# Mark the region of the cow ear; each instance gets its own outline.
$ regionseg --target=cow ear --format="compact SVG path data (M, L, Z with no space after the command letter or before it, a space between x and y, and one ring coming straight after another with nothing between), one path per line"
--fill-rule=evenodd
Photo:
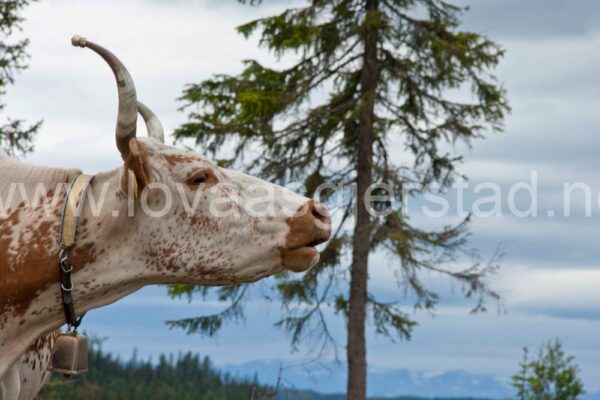
M150 175L147 163L148 161L148 152L145 146L135 138L134 138L129 141L129 151L125 158L124 172L121 181L122 189L125 193L129 193L129 188L133 188L136 198L151 182Z

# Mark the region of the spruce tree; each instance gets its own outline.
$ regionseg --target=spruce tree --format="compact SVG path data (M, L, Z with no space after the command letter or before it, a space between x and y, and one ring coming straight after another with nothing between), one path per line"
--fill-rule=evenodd
M14 34L21 29L23 19L21 15L23 8L29 4L30 0L0 0L0 33L2 37L0 41L0 97L5 96L7 86L12 85L16 74L27 67L26 62L28 56L26 50L29 43L28 39L13 39ZM0 148L9 154L24 153L32 151L32 139L41 124L40 122L29 126L22 120L6 117L0 124ZM0 114L4 111L6 105L0 102Z
M530 359L528 348L524 348L524 355L519 372L512 377L512 385L517 390L516 399L521 400L576 400L581 399L584 393L584 385L579 377L580 369L574 362L575 358L566 354L560 341L556 340L546 343L540 347L537 357Z
M309 0L304 7L288 9L280 14L252 21L237 28L246 38L258 33L261 45L293 65L287 67L267 66L256 60L246 60L239 76L217 75L211 79L186 87L181 98L184 109L191 110L188 121L175 131L177 139L194 138L202 150L218 156L224 148L233 149L232 158L220 160L227 165L245 165L249 171L276 182L302 181L309 197L324 182L344 187L348 193L338 211L338 226L323 252L320 263L302 276L283 274L276 277L275 287L285 311L278 325L290 332L294 346L304 337L319 338L324 346L332 342L326 310L332 308L347 319L348 399L366 399L366 323L370 319L376 333L392 337L409 338L415 323L396 302L383 301L369 290L369 254L379 250L392 256L401 289L397 296L412 295L418 308L433 309L439 298L423 281L423 273L431 272L448 276L476 301L475 310L484 309L484 298L497 296L486 284L486 277L497 267L496 263L482 263L474 259L466 269L457 268L457 261L473 255L467 246L468 218L454 226L443 226L433 231L421 228L410 219L401 202L382 202L374 208L392 206L393 212L374 215L363 201L373 183L385 183L397 196L420 197L434 186L445 189L459 176L455 168L461 158L449 151L456 142L468 143L489 131L500 131L509 108L503 88L492 74L504 51L484 35L459 29L463 9L440 0ZM233 303L221 314L170 322L172 326L213 334L220 328L223 320L243 316L244 285L219 289L219 298ZM207 294L207 288L177 286L170 289L172 295ZM258 4L261 0L238 0L242 3ZM351 255L349 266L342 261L345 254Z

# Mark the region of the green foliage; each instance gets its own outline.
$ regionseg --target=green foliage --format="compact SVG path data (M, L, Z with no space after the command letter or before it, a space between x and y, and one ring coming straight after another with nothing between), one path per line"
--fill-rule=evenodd
M527 348L524 349L524 357L518 373L512 377L512 385L517 391L517 400L575 400L580 399L584 392L583 384L578 375L580 371L578 367L574 362L574 357L566 355L559 340L542 345L536 359L529 359L529 354Z
M6 87L14 83L15 74L26 68L25 62L28 57L26 51L29 42L27 39L11 40L11 36L20 29L20 25L23 19L20 15L24 7L29 4L30 0L14 0L8 1L2 0L0 4L0 34L2 38L0 42L0 98L6 94ZM30 152L33 148L32 143L33 137L41 125L41 121L27 127L24 121L7 118L5 122L0 124L0 148L10 154ZM0 103L0 113L4 110L6 104Z
M119 399L136 400L186 399L223 400L256 399L264 400L274 398L260 395L269 392L268 388L258 385L255 381L236 379L216 371L210 360L189 353L175 357L160 356L157 363L137 360L136 353L127 363L104 352L98 346L92 346L89 356L89 372L75 378L67 379L54 375L49 383L43 388L39 398L44 400L61 399L83 400L96 399L115 400Z
M200 333L209 337L214 336L220 330L223 320L241 320L244 318L243 309L243 302L247 287L242 285L232 285L219 288L217 292L219 301L224 301L231 300L231 304L224 310L216 314L165 322L172 328L180 328L185 330L189 333ZM203 287L188 285L173 285L169 287L169 294L173 297L187 297L190 302L194 293L200 294L205 299L209 292L208 287Z
M357 177L358 131L362 112L370 99L361 87L367 70L375 79L373 134L373 181L387 184L395 194L419 197L436 185L444 189L457 178L456 165L462 158L448 151L458 142L469 144L487 130L501 131L504 116L509 110L504 90L491 73L505 52L497 44L477 33L460 30L462 9L440 0L383 0L372 2L377 7L367 12L364 0L310 0L304 6L244 24L237 29L243 36L259 35L261 45L278 56L294 61L288 68L274 68L253 60L245 60L243 70L238 76L220 75L186 87L181 98L184 110L190 110L187 121L174 132L178 139L193 138L202 149L216 156L223 146L233 146L234 152L229 164L244 164L249 171L276 182L303 181L307 194L312 194L323 181L344 188L341 204L335 204L340 212L339 225L324 251L321 263L300 277L283 274L277 277L273 289L283 304L284 317L277 325L290 332L295 346L304 336L319 340L324 345L336 343L327 328L327 309L347 317L348 266L344 259L352 244L352 233L344 224L351 222L355 205L352 189ZM468 218L457 225L426 231L413 223L398 203L390 215L372 218L372 236L368 240L372 251L383 251L391 257L403 294L414 299L417 308L433 309L439 300L438 294L428 289L422 279L428 273L446 275L462 289L464 294L475 299L474 311L485 310L484 299L498 296L486 286L486 278L497 269L496 258L483 264L475 251L468 248ZM369 317L376 332L389 337L409 338L414 323L396 302L382 302L371 293L368 298ZM207 324L191 319L179 325L191 332L205 329L212 335L221 325L214 320ZM375 61L367 68L365 38L368 34L377 39ZM198 289L187 287L175 293L193 295ZM248 154L256 154L257 147L261 150L257 158L247 159ZM470 262L467 268L456 267L465 259ZM337 199L325 196L320 198L330 204ZM240 0L241 3L260 4L258 0ZM232 295L228 300L239 304L238 296Z

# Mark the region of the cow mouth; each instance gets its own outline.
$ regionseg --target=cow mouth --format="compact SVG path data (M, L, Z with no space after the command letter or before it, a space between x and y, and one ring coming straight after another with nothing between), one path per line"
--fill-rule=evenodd
M286 237L285 245L281 251L282 263L283 267L293 272L303 272L313 267L320 260L319 251L315 247L329 240L331 233L331 220L328 211L319 203L309 199L308 203L301 207L296 215L287 220L289 231Z
M283 249L281 253L283 266L287 269L293 272L303 272L313 267L320 260L320 252L313 246L309 245L291 249Z
M282 249L281 254L284 267L293 272L303 272L311 268L316 265L320 258L319 250L315 247L327 241L328 235L325 237L320 237L307 244L295 247Z

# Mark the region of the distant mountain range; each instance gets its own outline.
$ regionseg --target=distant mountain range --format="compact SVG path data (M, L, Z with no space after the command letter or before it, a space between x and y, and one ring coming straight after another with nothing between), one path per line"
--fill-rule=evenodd
M288 391L290 390L281 392L276 400L347 400L346 395L340 394L322 394L312 391ZM428 398L412 396L400 396L396 397L372 397L368 400L492 400L490 399L484 399L468 397L442 397Z
M342 394L320 394L313 391L292 391L291 390L281 392L276 400L347 400L346 396ZM397 397L372 397L368 400L488 400L486 399L480 399L468 397L445 397L427 398L411 396L401 396Z
M513 396L513 391L509 383L491 375L469 373L464 371L444 371L438 372L416 371L405 369L389 369L369 368L368 384L369 396L373 398L407 400L419 398L485 399L505 399ZM346 364L330 363L301 365L301 363L274 361L254 361L239 365L226 365L220 369L237 377L256 377L261 384L275 385L280 378L282 386L288 390L288 399L322 400L345 400L345 396L340 394L346 391ZM592 393L585 396L585 400L600 400L600 393ZM296 390L297 395L289 396Z

